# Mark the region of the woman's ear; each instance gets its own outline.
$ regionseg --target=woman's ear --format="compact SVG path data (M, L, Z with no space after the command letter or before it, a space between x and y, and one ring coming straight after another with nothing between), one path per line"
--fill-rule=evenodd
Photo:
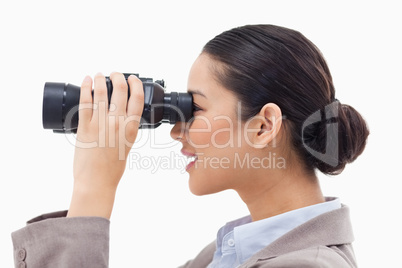
M258 148L262 148L266 147L271 143L274 147L280 129L282 125L282 115L281 110L276 104L272 103L268 103L263 106L258 114L249 120L246 124L246 128L248 139L253 147Z

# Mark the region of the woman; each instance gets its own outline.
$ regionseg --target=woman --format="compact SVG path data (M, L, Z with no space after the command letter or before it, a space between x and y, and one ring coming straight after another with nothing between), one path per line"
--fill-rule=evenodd
M323 197L316 174L316 170L332 175L340 174L347 163L352 162L363 152L369 132L365 122L359 113L350 106L342 104L336 99L331 75L323 57L317 48L299 32L272 25L252 25L233 29L217 36L207 43L191 68L188 81L188 91L193 94L194 116L190 122L175 123L170 135L183 144L182 154L195 159L187 166L190 190L196 195L205 195L233 188L246 204L251 215L231 222L220 229L216 240L205 248L195 259L186 263L183 267L356 267L351 243L353 239L348 210L338 199ZM114 73L110 76L115 88L108 108L104 75L95 75L93 101L91 96L92 80L87 76L82 84L77 138L81 144L96 144L85 148L76 146L74 162L74 190L69 210L43 215L30 221L26 227L13 233L15 264L31 267L108 267L109 222L117 186L125 168L126 158L137 135L139 118L142 112L144 99L141 81L132 75L128 80L131 96L127 103L127 85L122 74Z

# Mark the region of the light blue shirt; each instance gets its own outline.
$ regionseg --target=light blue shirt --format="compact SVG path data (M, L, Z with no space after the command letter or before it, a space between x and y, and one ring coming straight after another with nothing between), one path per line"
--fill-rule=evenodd
M216 243L216 250L213 259L207 268L231 268L236 267L242 264L253 255L267 246L275 240L296 227L324 213L341 208L341 204L338 198L326 197L326 202L321 203L291 211L285 213L261 220L252 222L251 217L247 216L228 223L218 231Z

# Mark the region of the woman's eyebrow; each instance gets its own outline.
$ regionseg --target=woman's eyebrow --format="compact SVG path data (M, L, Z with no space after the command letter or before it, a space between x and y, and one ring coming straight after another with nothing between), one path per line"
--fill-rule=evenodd
M200 91L196 89L188 89L188 93L195 94L197 94L204 97L205 98L207 98L204 93L203 93Z

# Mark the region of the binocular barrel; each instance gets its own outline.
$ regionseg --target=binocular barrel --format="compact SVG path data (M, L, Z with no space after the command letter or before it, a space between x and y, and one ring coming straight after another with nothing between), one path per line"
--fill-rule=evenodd
M143 83L144 97L144 107L140 123L140 128L155 128L164 123L174 124L180 121L188 122L193 115L193 102L191 93L180 93L176 92L166 93L164 87L164 81L160 80L153 82L153 78L142 78L137 74L133 74L141 79ZM42 121L44 129L52 129L54 133L76 133L78 125L78 117L80 93L80 87L66 83L62 83L46 82L44 88L42 116ZM113 86L109 77L106 77L106 82L109 104L113 90ZM132 74L124 74L126 80ZM128 88L128 99L130 96L130 91Z

